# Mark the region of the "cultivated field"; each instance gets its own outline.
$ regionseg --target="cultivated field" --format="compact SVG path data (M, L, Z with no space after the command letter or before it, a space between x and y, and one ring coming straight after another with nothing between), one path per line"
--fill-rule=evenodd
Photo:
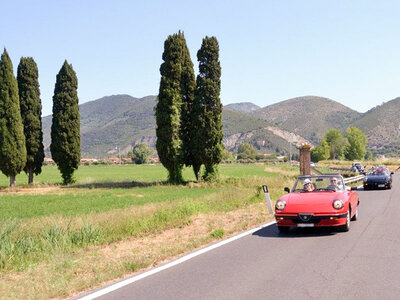
M185 185L176 186L165 184L167 173L162 166L142 165L81 166L76 173L77 184L65 187L60 185L61 177L56 167L45 166L41 175L34 178L37 184L31 187L24 185L28 179L25 174L17 176L17 189L8 189L8 178L0 176L0 298L29 298L34 299L65 298L104 283L156 265L209 243L266 222L273 218L268 213L261 187L265 183L270 187L271 199L276 200L283 192L283 187L292 185L299 169L286 165L260 165L220 165L221 181L214 183L195 183L191 169L184 170Z

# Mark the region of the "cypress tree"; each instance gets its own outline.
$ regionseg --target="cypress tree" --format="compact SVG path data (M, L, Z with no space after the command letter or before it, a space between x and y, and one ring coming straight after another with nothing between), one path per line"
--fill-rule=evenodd
M33 174L37 175L41 173L41 169L44 158L43 136L42 131L41 113L42 109L39 86L38 75L38 68L33 58L29 57L26 58L22 57L19 64L17 72L17 76L21 113L24 129L24 133L26 141L27 159L24 170L28 175L28 182L29 184L33 183Z
M157 138L156 147L160 160L163 165L168 171L168 180L172 183L180 183L183 181L182 174L182 142L180 133L182 101L181 90L182 63L183 53L183 44L180 31L178 34L169 35L164 44L164 51L162 56L163 62L160 67L161 78L158 99L155 109L156 121L156 134Z
M22 171L26 162L26 155L25 138L23 130L23 125L21 116L17 81L13 73L13 68L11 60L5 48L0 61L0 168L3 173L10 178L10 186L15 186L16 184L15 176Z
M193 112L194 93L196 86L196 84L193 66L188 48L183 34L179 36L182 38L183 50L182 68L181 81L181 93L182 97L181 120L181 125L180 134L182 142L182 157L183 161L186 166L192 166L197 180L201 164L199 162L193 154L191 147L192 141L196 131L195 122L196 117Z
M57 76L53 99L53 111L51 131L51 143L50 148L53 159L61 172L64 184L74 183L73 172L78 168L81 154L80 149L81 142L80 139L80 119L78 102L79 102L77 93L78 81L72 66L65 61Z
M197 116L196 127L196 134L193 140L192 147L195 156L204 164L205 168L204 180L210 180L215 179L217 175L217 164L221 161L224 148L222 142L223 137L222 128L222 105L220 100L221 70L219 59L219 46L216 37L206 37L203 39L201 47L197 54L199 65L199 73L196 80L195 102L194 103L193 114Z

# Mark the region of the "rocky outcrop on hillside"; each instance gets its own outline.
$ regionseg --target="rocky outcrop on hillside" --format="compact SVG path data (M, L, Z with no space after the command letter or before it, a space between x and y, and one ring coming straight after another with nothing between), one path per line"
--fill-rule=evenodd
M223 138L223 143L226 149L230 151L236 151L239 146L239 145L243 143L249 139L254 135L254 131L249 131L251 132L243 133L237 133Z
M301 136L289 131L283 130L277 127L269 126L266 129L270 131L274 134L284 139L289 142L298 147L302 144L306 143L311 145L314 146L312 142L306 139Z

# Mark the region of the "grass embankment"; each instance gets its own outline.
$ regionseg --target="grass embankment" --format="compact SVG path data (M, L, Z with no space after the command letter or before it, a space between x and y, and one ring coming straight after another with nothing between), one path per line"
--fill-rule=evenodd
M67 187L60 186L61 179L56 167L45 167L42 174L35 181L41 183L33 187L22 186L15 189L5 188L9 181L4 176L0 177L0 229L0 298L45 298L64 297L96 286L102 283L160 263L213 241L260 224L273 217L267 211L261 185L265 183L269 185L271 198L275 200L283 193L283 186L290 186L298 171L287 166L239 165L220 166L221 182L211 184L190 182L186 185L174 186L165 184L166 172L161 166L98 166L82 167L76 172L77 183ZM188 169L184 171L185 180L193 180L192 172ZM17 179L20 185L26 175L21 175Z

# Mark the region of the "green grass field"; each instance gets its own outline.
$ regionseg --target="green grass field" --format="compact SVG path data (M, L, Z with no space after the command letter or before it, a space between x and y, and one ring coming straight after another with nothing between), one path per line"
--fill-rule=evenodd
M176 186L166 184L167 171L160 165L116 165L100 166L82 166L77 170L75 176L78 183L65 187L61 186L55 191L51 189L47 192L36 194L34 190L38 191L61 183L61 177L57 168L53 166L45 166L41 175L35 177L35 182L40 184L35 186L32 193L24 193L24 188L30 187L25 184L26 174L17 175L17 184L23 188L21 192L11 193L4 193L0 195L0 220L10 218L28 218L55 215L78 215L124 208L131 206L160 202L172 202L187 199L192 199L220 192L228 185L238 179L253 178L274 177L279 175L269 172L264 172L264 165L224 165L220 167L221 178L222 184L194 186L190 185ZM193 172L188 167L184 172L184 179L188 181L194 180ZM1 174L0 179L0 185L4 191L8 184L8 178Z
M77 182L75 185L86 185L90 186L91 183L136 182L144 182L148 183L157 182L162 182L167 180L167 170L161 165L138 165L129 164L125 165L104 165L82 166L73 174ZM222 178L234 177L235 178L241 178L259 176L274 176L274 173L266 174L263 164L257 165L235 164L219 165L219 170ZM46 184L61 184L62 178L56 166L44 166L41 174L34 178L35 183ZM194 181L195 179L191 168L185 168L183 172L184 181ZM18 186L27 184L28 176L23 172L16 176ZM9 179L0 172L0 188L9 186ZM283 168L291 168L288 166L283 166Z

